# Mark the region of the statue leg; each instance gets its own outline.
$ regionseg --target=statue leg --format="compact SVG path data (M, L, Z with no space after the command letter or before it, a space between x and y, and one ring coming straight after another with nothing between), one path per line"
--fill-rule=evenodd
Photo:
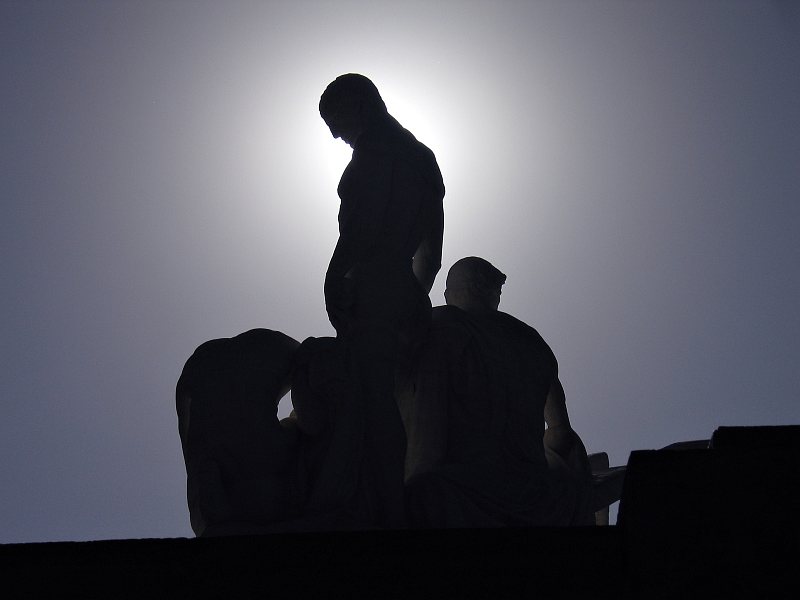
M354 372L361 409L364 419L364 443L361 462L362 466L361 487L369 505L372 519L377 525L387 528L401 528L405 526L404 509L404 473L406 442L405 432L394 394L394 380L397 351L397 332L384 322L370 320L359 324L352 332L350 343L351 368Z
M430 302L410 270L377 262L366 265L356 281L352 321L346 335L349 352L352 378L364 420L364 445L361 460L362 469L361 486L370 509L371 519L376 525L387 528L401 528L405 526L404 487L406 436L395 394L396 377L400 354L416 346L416 329L424 329L430 317Z

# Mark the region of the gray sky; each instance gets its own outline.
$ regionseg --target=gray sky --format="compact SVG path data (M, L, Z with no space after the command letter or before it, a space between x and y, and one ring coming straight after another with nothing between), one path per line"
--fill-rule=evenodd
M800 205L800 12L796 3L775 1L397 2L0 2L0 175L3 291L0 450L0 543L191 535L185 500L185 477L174 411L174 385L186 358L203 341L265 326L298 338L333 334L324 311L321 283L336 239L337 183L350 149L332 138L317 113L318 97L329 81L343 72L360 72L375 80L393 114L436 153L447 185L444 272L460 256L482 255L508 274L501 308L536 327L556 352L573 423L591 451L606 450L617 465L633 450L706 437L719 425L800 423ZM434 304L442 304L443 272L431 293Z

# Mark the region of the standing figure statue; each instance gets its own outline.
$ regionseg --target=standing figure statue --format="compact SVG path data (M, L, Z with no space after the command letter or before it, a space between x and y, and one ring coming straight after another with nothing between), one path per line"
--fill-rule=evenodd
M375 85L363 75L348 74L338 77L325 90L319 103L320 113L335 138L340 138L353 148L353 156L340 181L339 238L326 273L325 298L329 318L343 344L359 410L361 447L357 457L359 472L357 489L353 491L353 510L366 511L368 524L383 527L402 527L404 523L403 488L405 433L394 395L395 373L400 363L407 362L427 330L431 308L428 294L441 265L444 185L434 154L390 115Z

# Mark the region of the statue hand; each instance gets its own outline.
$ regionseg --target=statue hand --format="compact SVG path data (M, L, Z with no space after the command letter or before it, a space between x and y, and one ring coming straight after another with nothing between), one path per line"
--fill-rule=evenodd
M326 277L324 289L326 308L329 316L329 320L337 331L341 331L347 321L350 310L355 301L355 288L353 280L349 278L332 275L329 273Z

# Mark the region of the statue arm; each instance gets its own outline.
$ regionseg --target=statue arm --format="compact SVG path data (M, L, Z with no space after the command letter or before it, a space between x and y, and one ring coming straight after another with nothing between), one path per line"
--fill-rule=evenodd
M544 418L549 428L558 427L564 427L571 428L566 406L565 392L559 378L555 377L551 385L545 402L544 411Z
M294 422L289 422L289 418L282 420L281 423L284 427L294 425L307 435L313 436L318 435L329 426L328 410L324 402L312 388L308 380L308 365L301 365L295 374L293 380L292 400L294 408L290 416Z
M440 203L433 215L433 222L428 230L428 234L423 239L416 251L413 258L413 271L415 276L427 293L431 291L436 276L441 267L442 250L444 226L444 213Z
M545 421L548 427L545 431L543 440L545 448L551 450L564 460L574 470L587 474L591 472L585 447L577 433L572 429L567 412L565 394L560 380L556 377L552 383L545 403L544 412Z
M556 377L551 384L544 406L544 418L547 425L544 436L544 444L562 457L568 455L573 441L573 433L567 412L565 394L560 380Z

